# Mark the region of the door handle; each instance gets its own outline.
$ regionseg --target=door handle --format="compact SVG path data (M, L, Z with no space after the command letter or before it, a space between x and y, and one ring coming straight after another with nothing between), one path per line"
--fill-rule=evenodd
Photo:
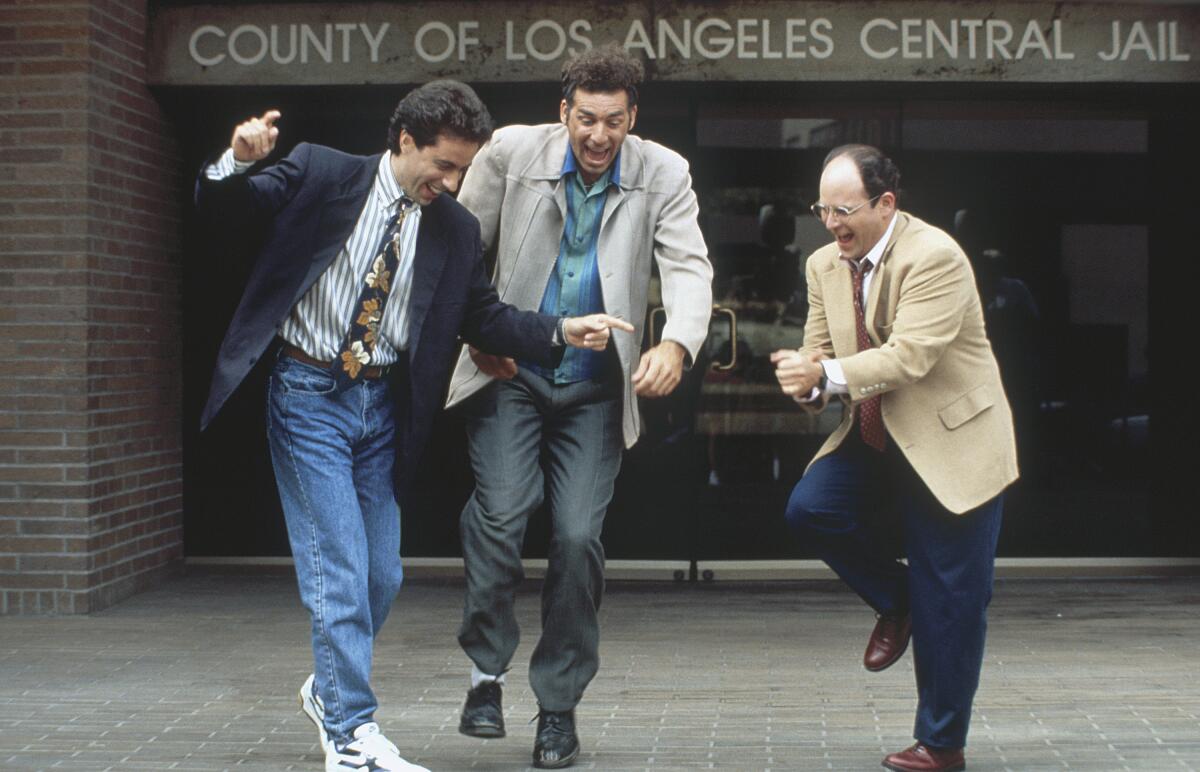
M710 369L717 371L728 371L734 369L737 364L737 316L735 311L731 308L713 305L713 317L710 321L710 329L717 316L722 316L726 317L729 329L730 351L727 364L717 361L712 362ZM652 308L649 314L651 345L657 345L661 337L661 329L665 326L666 312L663 306ZM662 325L658 324L660 314L662 318Z
M732 308L714 305L713 310L714 317L719 316L724 316L728 319L730 348L729 361L724 364L718 361L714 361L711 366L711 370L723 372L733 370L737 364L737 314Z

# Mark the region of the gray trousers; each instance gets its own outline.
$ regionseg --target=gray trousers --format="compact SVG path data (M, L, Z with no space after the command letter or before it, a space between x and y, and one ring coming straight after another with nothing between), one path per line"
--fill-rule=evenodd
M499 674L507 670L520 638L514 607L516 589L524 577L521 556L528 518L548 499L551 524L548 567L541 598L542 635L531 657L529 680L542 709L562 712L574 708L598 668L599 630L597 616L603 590L604 554L600 539L604 516L612 494L622 455L620 383L614 378L558 386L523 369L513 380L491 384L464 404L470 457L477 485L462 513L460 526L467 584L463 620L458 639L466 653L484 673Z

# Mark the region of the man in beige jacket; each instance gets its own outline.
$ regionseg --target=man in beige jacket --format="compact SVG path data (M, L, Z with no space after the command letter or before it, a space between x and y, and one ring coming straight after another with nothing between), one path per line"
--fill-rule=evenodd
M636 122L641 63L617 47L589 50L564 66L560 124L502 127L479 153L464 181L459 201L480 219L484 248L496 251L495 285L503 301L524 309L594 309L633 323L634 335L617 332L605 352L567 353L555 369L464 350L452 379L449 404L463 403L476 488L463 511L460 524L467 584L460 643L475 665L459 731L479 738L504 736L501 687L519 638L513 599L522 577L521 551L528 517L546 501L552 528L542 600L542 634L530 661L529 678L540 705L533 765L545 768L569 767L580 752L573 711L598 667L598 609L602 595L604 555L599 536L624 449L636 442L639 426L637 397L663 397L678 385L686 360L694 360L705 337L711 310L711 267L697 220L698 208L685 159L669 149L628 133ZM667 319L660 344L641 352L651 270L658 267Z
M882 765L893 770L952 770L965 768L964 749L973 697L979 681L1004 488L1018 477L1012 419L986 332L974 278L965 254L949 235L898 209L899 171L877 148L850 144L833 150L826 158L814 213L836 239L806 261L810 306L802 349L773 352L781 388L808 410L821 410L833 396L845 403L844 419L824 444L791 495L785 515L792 526L879 616L863 659L867 670L879 671L899 660L912 637L918 692L915 745L886 757Z

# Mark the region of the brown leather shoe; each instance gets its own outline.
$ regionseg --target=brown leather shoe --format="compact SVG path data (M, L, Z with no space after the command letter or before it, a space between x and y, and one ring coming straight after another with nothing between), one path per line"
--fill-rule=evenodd
M897 772L952 772L966 769L963 749L940 749L929 747L919 742L905 750L888 755L882 760L882 767Z
M876 672L884 670L896 662L906 652L911 636L911 615L906 613L902 615L879 615L864 655L864 667L869 671Z

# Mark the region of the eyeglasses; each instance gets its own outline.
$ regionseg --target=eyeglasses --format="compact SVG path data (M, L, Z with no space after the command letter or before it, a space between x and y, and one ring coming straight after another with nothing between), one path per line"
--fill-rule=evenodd
M844 206L831 206L819 203L815 203L811 205L810 210L815 217L824 223L830 214L834 215L840 220L844 220L863 207L879 199L884 194L880 194L872 198L851 208Z

